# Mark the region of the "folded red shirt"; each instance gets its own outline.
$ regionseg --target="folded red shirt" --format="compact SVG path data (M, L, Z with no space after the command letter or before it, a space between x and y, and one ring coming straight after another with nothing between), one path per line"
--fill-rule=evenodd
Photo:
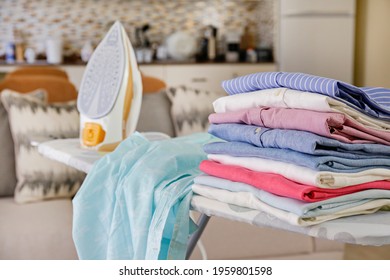
M213 176L237 182L241 182L272 193L278 195L308 202L314 202L352 193L369 189L381 189L390 190L390 181L377 181L340 188L334 189L327 189L298 183L288 179L278 174L253 171L242 167L223 164L208 160L205 160L200 163L199 169L203 172Z

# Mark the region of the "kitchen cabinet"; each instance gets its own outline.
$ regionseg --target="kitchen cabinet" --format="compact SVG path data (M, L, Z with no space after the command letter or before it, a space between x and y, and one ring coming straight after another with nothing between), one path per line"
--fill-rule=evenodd
M75 85L77 89L79 89L83 75L85 70L85 66L83 65L64 65L59 67L66 71L70 80Z
M256 72L261 72L276 71L276 65L273 63L258 63L254 64L242 63L221 63L219 64L184 64L150 65L141 65L140 68L144 74L159 78L165 81L168 86L178 86L183 85L193 88L218 92L223 92L221 85L221 81Z
M165 75L165 65L140 65L140 70L144 75L154 77L164 81L166 80Z
M193 88L218 92L223 92L221 85L221 81L256 72L262 72L275 71L276 67L273 63L267 64L210 64L202 65L204 64L194 65L171 65L166 68L166 76L165 80L168 85L171 86L185 85Z
M194 88L218 92L223 92L221 85L221 81L256 72L261 72L276 71L276 65L272 63L217 63L197 64L193 64L141 64L140 67L141 72L145 75L155 77L165 81L168 86L178 86L183 85ZM85 65L59 65L60 68L66 71L70 79L75 85L78 90L85 70ZM0 65L0 72L9 72L21 66L7 65Z

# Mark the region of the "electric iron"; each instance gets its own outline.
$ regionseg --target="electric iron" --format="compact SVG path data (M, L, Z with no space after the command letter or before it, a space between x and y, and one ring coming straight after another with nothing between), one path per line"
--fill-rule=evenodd
M77 106L80 113L80 141L82 147L103 151L112 151L122 140L135 131L141 107L142 95L142 85L141 74L138 68L133 48L123 26L117 21L110 29L93 53L86 67L81 83L77 102Z

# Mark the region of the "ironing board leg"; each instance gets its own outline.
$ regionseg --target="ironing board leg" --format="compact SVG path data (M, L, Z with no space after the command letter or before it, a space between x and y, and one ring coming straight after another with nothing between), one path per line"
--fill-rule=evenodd
M201 214L197 222L198 228L191 236L189 242L186 255L186 259L189 259L195 247L205 228L210 218L210 216L208 216L205 214Z

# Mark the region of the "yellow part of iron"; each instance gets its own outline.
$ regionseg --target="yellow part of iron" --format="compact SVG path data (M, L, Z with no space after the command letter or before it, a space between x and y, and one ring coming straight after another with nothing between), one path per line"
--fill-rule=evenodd
M92 147L97 145L103 141L105 137L105 132L101 125L96 123L85 123L84 130L83 128L82 136L83 144L87 146Z

